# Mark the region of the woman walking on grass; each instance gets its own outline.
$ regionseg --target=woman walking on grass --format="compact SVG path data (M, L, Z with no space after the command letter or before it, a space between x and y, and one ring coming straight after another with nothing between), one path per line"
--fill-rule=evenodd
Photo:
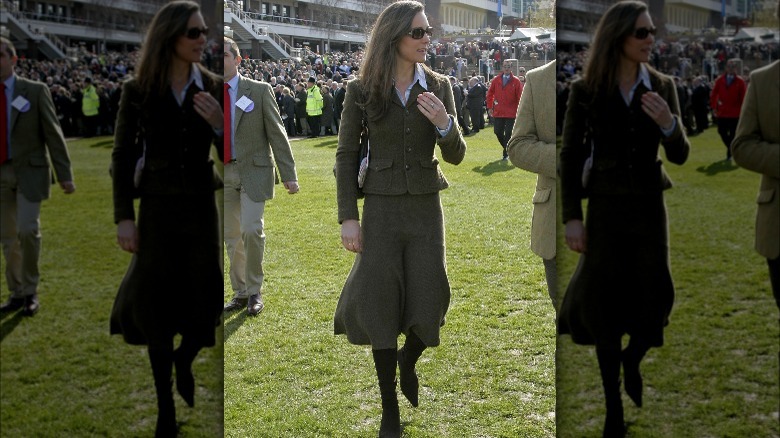
M339 300L335 315L335 334L345 334L350 343L371 346L382 402L380 437L399 437L401 432L399 409L396 393L396 363L400 370L401 391L413 406L417 407L419 383L414 366L425 348L439 346L439 334L450 300L450 289L446 271L444 227L439 191L448 186L433 151L438 143L444 161L458 165L464 157L466 145L453 115L455 111L453 94L447 78L433 72L424 64L431 33L423 5L415 1L401 1L386 8L379 16L370 37L359 78L348 83L336 156L338 213L343 247L357 255ZM357 175L362 119L367 117L370 140L369 164L362 190L365 195L362 224L359 220ZM397 350L397 338L402 332L407 336L403 348Z
M176 367L176 389L190 407L194 405L195 384L191 366L200 348L215 345L215 331L222 309L223 281L220 263L222 253L214 191L221 186L209 155L212 143L222 144L223 112L218 99L222 86L220 78L204 69L199 63L205 47L207 30L197 4L185 0L166 4L154 17L146 37L136 77L125 84L120 104L112 163L114 211L119 246L133 255L130 267L120 286L111 315L111 334L122 334L127 344L147 345L158 399L157 437L175 436L177 432L172 386L172 367ZM135 193L134 175L137 160L143 153L145 162L137 189L140 196L138 223L136 227L133 200ZM177 333L182 335L180 346L173 350L174 337Z
M679 164L686 162L690 146L683 130L675 87L672 79L654 70L647 64L654 41L655 28L644 2L624 1L612 6L598 23L583 79L572 83L564 126L562 151L560 155L562 204L566 243L571 250L581 253L579 263L564 297L559 320L559 334L570 334L576 344L595 345L606 401L605 437L623 437L626 433L620 389L620 369L622 361L626 393L637 406L641 406L643 385L639 368L641 360L650 348L663 346L663 334L673 304L674 289L670 272L667 217L662 191L672 186L657 154L659 143L663 145L669 161ZM586 158L593 153L589 179L583 176ZM585 224L581 200L586 195L589 199ZM621 351L624 334L630 337L627 347Z

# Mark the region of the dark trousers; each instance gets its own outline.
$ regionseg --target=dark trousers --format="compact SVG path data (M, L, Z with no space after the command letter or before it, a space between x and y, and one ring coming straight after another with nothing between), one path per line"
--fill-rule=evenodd
M288 116L288 118L283 121L288 135L288 137L292 137L296 135L295 117L293 116Z
M469 108L470 115L471 119L472 129L477 130L484 129L485 125L484 116L482 107L478 108Z
M310 132L312 137L318 137L320 132L320 121L321 115L316 115L318 116L307 116L307 120L309 125Z
M735 133L739 118L718 118L717 121L718 128L718 132L727 149L727 159L731 157L731 144L735 136Z
M706 107L700 109L698 108L693 111L694 113L696 129L699 133L705 130L709 127L708 115L708 111Z
M503 151L503 158L508 158L507 147L507 143L511 136L515 118L500 118L494 117L494 132L498 140L502 147Z
M774 297L777 304L779 310L780 308L780 257L773 259L767 259L768 265L769 267L770 281Z

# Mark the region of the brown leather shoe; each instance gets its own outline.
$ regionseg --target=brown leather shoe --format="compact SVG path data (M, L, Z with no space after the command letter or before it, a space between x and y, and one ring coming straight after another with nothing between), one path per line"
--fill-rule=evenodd
M25 297L20 298L10 297L9 299L0 305L0 312L10 312L15 311L24 307L25 303Z
M264 308L264 304L261 298L260 294L255 294L248 297L247 310L249 316L255 316L262 312Z
M35 315L38 311L40 307L39 301L36 293L25 297L24 300L24 305L22 313L26 316L31 316Z
M230 312L238 310L246 306L248 300L245 298L241 298L235 297L224 306L223 311Z

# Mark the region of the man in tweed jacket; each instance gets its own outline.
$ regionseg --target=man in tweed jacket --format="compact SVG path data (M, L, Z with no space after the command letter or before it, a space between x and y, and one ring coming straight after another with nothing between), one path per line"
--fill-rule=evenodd
M273 92L269 84L258 82L238 75L237 68L241 61L238 46L229 38L224 39L224 67L226 90L225 118L232 121L231 132L225 132L225 156L224 233L230 265L230 279L235 294L232 300L225 305L225 311L232 311L246 306L249 315L258 315L265 307L261 297L263 274L262 264L265 242L263 213L265 201L273 197L275 177L274 162L289 195L299 191L294 160Z

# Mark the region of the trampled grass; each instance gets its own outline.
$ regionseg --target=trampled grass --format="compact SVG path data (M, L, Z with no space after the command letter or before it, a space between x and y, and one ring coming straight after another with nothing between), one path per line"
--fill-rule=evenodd
M446 228L448 268L452 290L452 300L440 346L426 351L418 366L421 383L420 406L414 409L400 396L404 437L554 437L554 312L547 296L543 264L529 249L531 203L536 176L499 160L502 152L490 128L466 139L469 147L463 164L441 166L452 187L442 192ZM350 345L343 336L333 336L333 315L342 286L354 257L341 248L332 169L335 157L336 137L292 142L302 191L292 197L278 188L275 198L266 204L265 311L256 318L249 318L241 311L225 317L225 437L374 437L378 432L381 409L370 347ZM226 282L225 300L233 294Z
M66 197L55 185L52 198L43 203L41 216L43 240L41 265L40 312L30 319L16 314L4 315L0 332L0 434L4 437L136 437L153 436L157 407L146 348L126 345L119 336L109 336L109 317L116 290L130 260L129 254L122 252L116 244L108 169L112 144L110 136L68 142L78 191ZM193 367L196 378L196 407L191 409L176 395L177 415L183 437L213 437L222 435L222 343L216 347L202 350ZM0 282L0 299L5 300L9 296L4 276Z
M666 195L669 218L672 272L676 288L676 298L670 324L666 329L664 347L651 350L642 365L645 387L644 408L636 409L627 396L623 398L630 437L780 437L778 374L778 310L772 297L765 260L753 250L755 213L759 176L724 161L726 151L714 127L691 139L692 149L688 162L684 166L665 165L676 185ZM567 336L559 338L557 354L557 430L560 437L600 437L605 411L597 362L593 348L577 346ZM576 263L575 254L559 246L560 284L564 291Z

